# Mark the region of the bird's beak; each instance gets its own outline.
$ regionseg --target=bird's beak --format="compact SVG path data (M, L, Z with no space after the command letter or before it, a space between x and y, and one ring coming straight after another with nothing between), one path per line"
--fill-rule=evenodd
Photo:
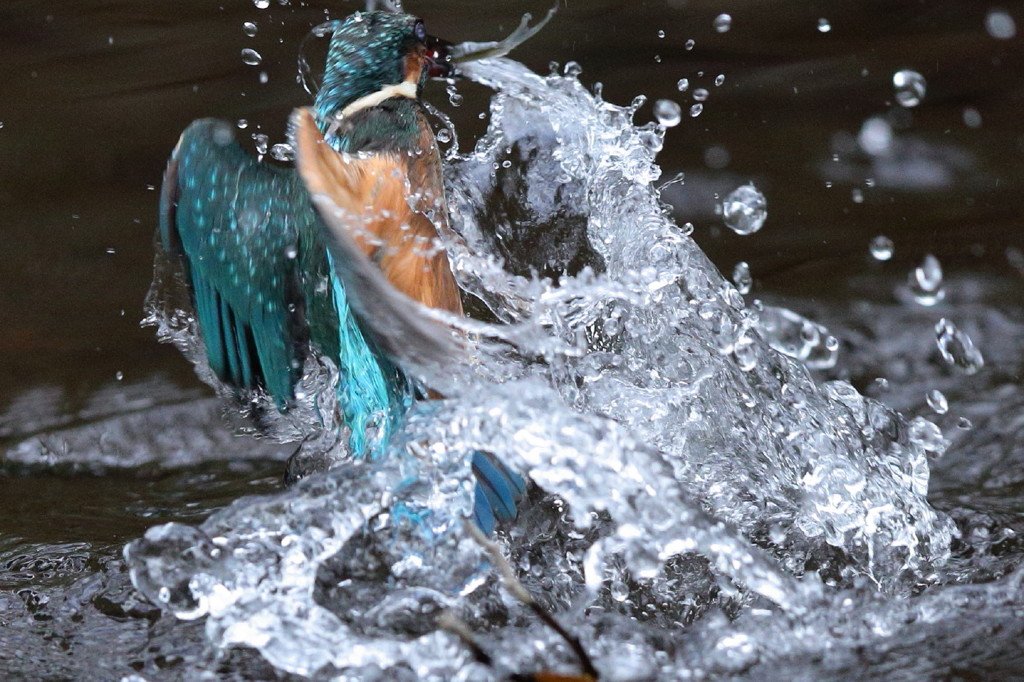
M426 41L425 63L429 78L447 78L454 75L454 65L451 50L453 46L450 42L429 35Z

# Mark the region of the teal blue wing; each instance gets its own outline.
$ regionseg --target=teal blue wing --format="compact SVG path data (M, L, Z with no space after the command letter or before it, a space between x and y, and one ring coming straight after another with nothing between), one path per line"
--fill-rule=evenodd
M194 122L183 134L168 165L162 193L160 231L164 248L182 256L210 367L222 381L237 388L265 388L281 405L290 400L301 370L309 335L306 317L307 299L302 271L306 252L324 251L322 245L308 243L317 236L316 219L300 181L293 170L276 168L253 159L235 140L233 126L221 121L207 119Z

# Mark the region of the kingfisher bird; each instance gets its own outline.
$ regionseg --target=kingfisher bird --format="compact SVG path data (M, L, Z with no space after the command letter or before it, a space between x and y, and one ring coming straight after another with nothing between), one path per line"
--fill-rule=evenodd
M374 313L370 298L354 306L347 263L332 256L332 230L340 231L395 289L416 302L461 316L463 303L445 251L438 242L438 228L448 229L440 153L421 98L427 79L452 75L448 43L428 36L420 19L397 11L359 12L329 25L332 32L322 84L312 107L295 111L290 133L298 153L298 168L275 167L252 157L236 141L232 124L214 119L197 120L184 131L168 163L161 196L160 235L164 250L180 257L210 369L221 382L233 388L267 392L283 412L292 404L308 353L329 357L339 369L337 397L352 457L378 458L409 407L417 398L436 397L415 384L367 327ZM489 453L473 452L471 466L477 480L473 520L489 535L498 520L512 519L525 490L524 480ZM329 196L335 211L327 217L312 197Z

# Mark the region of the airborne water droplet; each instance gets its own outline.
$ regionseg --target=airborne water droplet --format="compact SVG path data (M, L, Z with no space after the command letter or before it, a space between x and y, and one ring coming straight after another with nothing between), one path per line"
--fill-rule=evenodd
M452 138L450 130L447 128L442 128L437 131L436 136L436 140L440 143L446 143L450 142Z
M446 89L446 91L449 96L449 102L455 107L460 106L463 102L463 97L457 90L456 85L449 85Z
M927 394L926 399L929 406L934 412L941 415L946 413L948 410L948 402L944 394L939 389L931 389Z
M679 124L681 120L682 114L680 105L672 100L664 99L660 99L655 102L653 112L658 123L666 127L673 127Z
M256 66L262 63L262 56L255 50L250 48L246 48L241 51L242 60L246 64L252 66Z
M721 74L717 75L714 81L715 86L721 86L725 81L725 76L724 74Z
M700 102L706 101L709 95L708 89L700 88L696 88L693 93L693 97L695 101Z
M270 0L254 0L254 4L257 9L267 9L270 4Z
M735 266L733 272L733 282L740 294L746 295L750 293L752 286L752 278L748 262L740 261Z
M889 123L880 117L870 117L864 121L858 135L858 144L864 152L872 156L883 156L889 152L893 139L893 131Z
M955 324L943 317L935 326L936 342L941 355L946 363L960 367L966 374L970 375L975 373L984 366L984 359L981 353L976 347L968 334L958 329Z
M689 112L691 117L696 118L702 113L703 109L703 105L700 103L696 103L691 106Z
M900 70L893 75L893 83L897 103L904 107L910 108L919 105L926 93L926 79L919 73L912 70Z
M767 217L766 198L752 183L738 187L723 200L722 207L723 220L727 226L738 234L747 235L754 233L761 229Z
M258 28L256 23L249 21L243 22L243 32L249 37L254 37L257 33Z
M268 149L269 137L265 134L259 133L255 133L251 136L254 141L257 153L260 155L266 154Z
M713 26L716 32L720 33L724 33L729 31L731 27L732 18L727 12L719 15L714 19Z
M685 92L689 87L689 80L686 78L682 78L677 81L677 89L681 92Z
M931 306L942 300L945 295L943 288L943 274L940 262L933 254L927 254L920 265L910 275L910 288L916 302L925 306Z
M691 51L694 49L695 45L695 40L693 39L689 39L685 42L684 47L686 51Z
M294 160L294 151L290 144L284 143L280 143L273 145L270 150L270 156L276 160L285 162Z
M831 25L828 19L824 18L819 18L817 27L819 32L824 33L828 33L831 29Z
M1016 27L1014 19L1006 11L999 9L990 9L985 18L985 24L986 30L991 37L1001 40L1007 40L1013 38L1016 33Z
M894 245L891 239L883 235L879 235L872 239L870 246L870 250L872 257L879 261L887 261L892 258L894 251Z

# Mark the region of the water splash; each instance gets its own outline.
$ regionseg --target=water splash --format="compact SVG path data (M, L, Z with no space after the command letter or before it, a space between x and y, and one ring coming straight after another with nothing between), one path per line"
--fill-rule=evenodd
M634 107L618 107L588 92L574 76L538 76L511 61L497 60L467 65L468 76L495 89L488 131L469 155L452 153L448 170L453 232L445 237L456 277L501 324L454 320L478 340L468 361L439 370L409 357L408 371L450 398L416 407L380 462L340 465L277 495L242 499L196 528L174 524L155 527L124 551L134 584L158 605L182 619L206 618L205 632L214 646L251 646L280 669L308 676L329 666L336 673L376 680L412 666L419 678L450 678L472 667L468 653L435 627L433 616L448 608L478 629L516 670L537 666L538 643L558 652L558 641L528 628L521 607L502 601L477 546L461 531L473 505L468 453L485 449L532 479L531 503L504 538L524 583L550 607L562 611L595 653L599 667L631 675L744 670L796 645L776 646L799 631L820 629L829 605L843 605L845 590L900 598L877 602L873 617L881 629L921 606L903 599L936 580L956 531L951 520L928 505L929 458L940 456L946 441L840 381L816 383L807 366L832 364L839 344L824 327L785 309L747 305L692 240L666 216L653 183L661 175L648 139L658 126L633 124ZM186 346L195 321L172 314L165 334ZM848 644L862 635L853 617L829 637ZM696 622L694 632L665 651L665 635ZM327 370L312 372L309 396L335 394L321 383ZM626 640L637 656L612 654Z

